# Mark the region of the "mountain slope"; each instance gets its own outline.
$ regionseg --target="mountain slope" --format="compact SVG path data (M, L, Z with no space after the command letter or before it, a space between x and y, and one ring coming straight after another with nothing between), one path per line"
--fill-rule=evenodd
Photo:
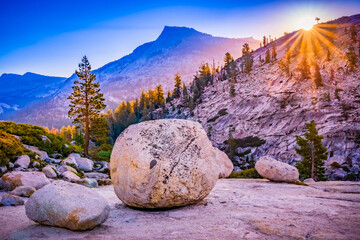
M29 106L29 104L38 101L40 101L52 95L58 91L64 83L66 78L58 77L45 76L33 73L28 72L23 75L11 74L4 74L0 76L0 86L1 84L0 93L0 118L4 118L7 116L11 115L14 111L18 111L25 107Z
M162 84L165 91L172 88L175 74L179 72L185 82L189 82L198 69L199 65L203 62L216 63L223 62L224 53L228 51L235 57L239 57L241 53L241 48L244 43L248 43L253 48L257 48L260 42L252 38L232 39L211 36L197 31L191 28L181 27L165 27L161 34L155 41L143 44L134 50L134 52L116 61L109 63L98 69L93 71L101 85L101 89L104 94L108 108L115 108L121 101L128 100L133 100L139 96L142 90L153 88L158 84ZM71 87L76 76L74 75L67 80L67 83L60 91L40 103L25 109L12 116L12 120L19 122L36 123L43 126L56 127L69 123L71 121L67 118L68 104L67 97L71 92Z
M237 167L245 168L249 163L249 159L255 159L266 154L272 156L279 160L293 164L302 159L295 153L296 135L302 135L306 132L305 123L315 120L320 134L324 135L323 143L328 149L328 158L325 165L327 174L330 179L342 179L349 180L360 179L360 79L359 62L352 71L346 57L349 46L356 45L350 41L349 23L354 24L359 37L360 23L360 14L349 17L344 17L322 25L315 26L315 30L326 36L324 29L332 28L334 35L334 46L326 39L313 32L308 32L318 37L305 44L300 44L307 39L307 32L298 31L287 35L275 41L277 52L277 61L266 63L260 61L259 56L264 60L267 49L272 50L272 43L257 50L252 54L254 58L254 68L249 74L240 73L234 86L236 95L232 98L229 93L231 84L230 79L222 79L225 69L215 76L214 86L208 86L202 95L201 100L194 109L194 116L190 118L189 109L182 108L179 115L177 109L171 112L172 106L168 104L170 113L167 117L187 118L200 122L209 135L214 145L224 149L229 148L225 141L229 139L230 131L233 138L239 139L235 160ZM287 47L296 46L298 42L301 49L293 48L291 52L290 74L288 76L279 66L279 60L284 58ZM311 73L309 79L302 79L300 70L302 55L307 55ZM315 67L314 63L319 64L323 85L317 88L314 81ZM322 48L314 51L312 42L319 43ZM240 58L236 60L238 68L245 59ZM179 99L170 104L176 106L183 100ZM264 144L254 137L267 141ZM301 53L303 45L308 47ZM358 51L356 58L360 58Z

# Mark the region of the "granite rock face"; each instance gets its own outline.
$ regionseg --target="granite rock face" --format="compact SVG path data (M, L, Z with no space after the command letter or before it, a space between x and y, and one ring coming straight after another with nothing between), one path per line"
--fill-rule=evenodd
M173 120L164 120L148 121L128 127L118 138L113 149L110 162L111 176L115 192L120 199L128 205L143 208L168 208L196 203L206 197L211 191L219 177L227 175L227 170L231 164L230 160L222 155L219 161L219 150L213 147L201 125L195 122L183 120L171 119ZM226 165L220 169L219 165ZM227 160L227 165L223 164Z

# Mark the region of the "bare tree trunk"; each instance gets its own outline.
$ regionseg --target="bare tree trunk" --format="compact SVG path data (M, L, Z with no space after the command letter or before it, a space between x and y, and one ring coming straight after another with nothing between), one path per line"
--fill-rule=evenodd
M314 173L315 169L314 149L314 145L311 143L309 143L309 145L311 152L311 178L315 180L316 180L315 177Z

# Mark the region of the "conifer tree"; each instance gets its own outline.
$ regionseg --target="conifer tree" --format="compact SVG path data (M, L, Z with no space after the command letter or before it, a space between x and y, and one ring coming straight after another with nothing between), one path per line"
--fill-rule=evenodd
M242 54L244 61L244 71L245 73L249 73L252 69L253 63L253 58L250 52L250 48L248 43L245 43L243 46L242 50Z
M274 43L272 44L272 48L271 57L272 61L276 61L277 59L276 44Z
M158 84L155 89L155 100L156 108L159 108L163 106L165 101L163 89L161 84Z
M328 158L326 153L327 149L322 144L323 136L318 134L317 128L314 120L309 123L306 123L307 132L305 134L305 138L299 137L301 136L296 136L297 146L298 144L299 148L295 148L296 152L303 157L303 160L297 163L296 166L299 171L301 179L311 178L310 177L317 181L326 180L325 176L324 161Z
M266 36L263 36L263 46L266 46L267 42L267 40Z
M230 92L229 92L231 97L234 97L236 95L234 83L231 83L230 88Z
M233 62L234 60L230 53L228 52L226 52L225 55L224 59L225 65L225 67L229 65L229 63Z
M107 143L109 131L108 128L108 124L105 118L99 116L93 119L92 119L90 127L90 135L91 139L95 141L95 144L99 146L103 144Z
M180 76L178 72L175 76L174 81L175 79L175 86L173 92L173 98L179 98L181 95L181 87L182 81Z
M187 88L185 84L185 82L183 82L182 88L183 102L186 107L189 106L189 100Z
M271 56L270 55L270 50L268 49L266 50L265 59L265 63L270 63Z
M349 30L350 37L353 43L356 43L357 34L357 30L355 26L356 25L351 25L350 29Z
M91 73L91 66L86 56L84 56L81 63L79 65L79 70L75 72L78 78L74 81L73 92L68 98L70 101L70 109L68 113L69 117L73 119L73 123L82 125L85 133L84 151L85 155L88 155L88 151L90 136L90 125L91 121L99 116L100 111L104 109L106 106L104 103L105 100L102 93L100 93L100 84L96 80L96 76Z
M354 47L350 46L347 53L346 54L347 59L350 65L350 68L353 69L353 68L357 66L356 65L358 61L357 55L356 55Z
M301 61L299 66L299 70L301 75L301 78L302 80L309 79L310 75L310 72L308 63L306 55L304 53L304 55Z
M166 101L167 103L171 101L171 93L172 92L168 91Z
M323 85L322 80L322 79L319 66L317 66L319 65L315 63L314 66L315 64L314 69L315 67L314 77L314 81L317 87L321 86Z

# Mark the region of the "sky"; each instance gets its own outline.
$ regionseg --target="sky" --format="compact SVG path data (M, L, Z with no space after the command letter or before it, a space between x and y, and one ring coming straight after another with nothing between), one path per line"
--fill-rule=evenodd
M360 1L345 0L341 1L304 1L300 0L274 1L242 0L230 1L223 0L189 1L144 1L70 0L55 1L43 0L0 0L0 74L7 73L23 74L27 72L32 72L45 75L68 77L73 74L81 60L82 56L87 55L93 69L99 68L107 63L118 59L130 53L138 46L146 42L155 40L160 34L164 26L186 26L212 35L232 38L251 37L261 39L263 35L279 37L285 32L291 32L315 23L314 18L318 17L323 21L333 20L342 16L347 16L360 13Z

